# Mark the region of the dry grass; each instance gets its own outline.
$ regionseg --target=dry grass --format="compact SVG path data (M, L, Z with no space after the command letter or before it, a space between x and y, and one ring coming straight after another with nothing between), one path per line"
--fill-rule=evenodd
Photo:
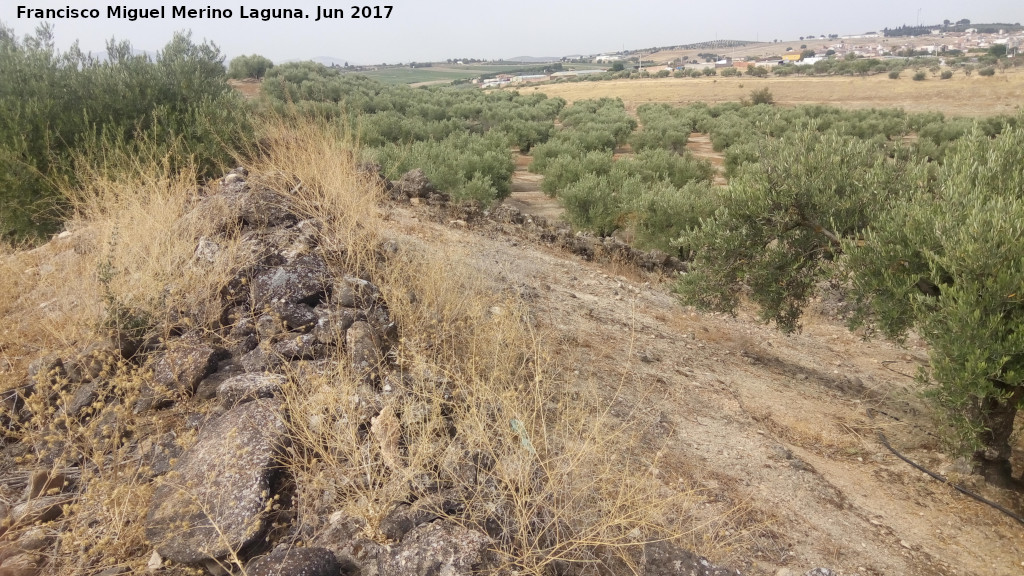
M198 198L193 171L171 172L160 159L111 158L103 169L82 169L81 187L65 191L73 206L65 236L33 250L4 254L0 266L3 285L0 309L6 322L0 341L6 363L0 377L4 390L22 385L29 362L45 354L55 354L69 361L95 364L99 391L108 398L84 410L95 418L72 418L66 410L76 390L62 377L44 374L36 379L37 392L25 401L29 419L23 428L9 432L18 443L6 453L15 457L4 463L4 473L16 478L29 470L74 477L75 497L62 517L46 527L55 536L50 569L55 574L86 574L100 567L124 566L136 571L144 570L146 543L141 522L152 490L136 448L181 423L172 416L160 418L134 416L129 409L148 374L109 349L110 344L134 329L139 337L164 335L171 321L201 330L219 318L218 291L237 262L231 241L226 242L213 264L193 258L197 240L216 233L215 215L189 212ZM32 526L10 526L5 538L12 539ZM17 499L18 493L4 492L1 496L9 502Z
M902 108L909 112L939 111L952 116L982 117L998 114L1014 114L1021 106L1021 94L1024 89L1024 69L1010 69L987 78L975 74L968 77L959 72L949 81L930 77L927 81L891 80L885 75L862 77L834 77L704 78L619 80L542 85L536 88L552 97L559 96L571 102L582 99L606 97L621 98L630 109L648 102L660 102L675 104L736 102L749 97L751 90L766 87L771 91L777 104L785 106L808 104L825 104L850 109L877 108Z
M284 191L298 212L321 222L320 248L335 269L372 276L402 332L389 355L396 372L387 380L382 405L366 406L375 396L339 359L292 368L285 393L294 443L286 466L294 481L299 528L322 529L331 512L344 511L367 522L367 536L383 541L379 522L398 505L444 485L460 494L465 503L452 519L497 535L495 550L507 567L525 574L550 574L556 563L614 561L632 567L643 543L653 539L701 540L685 522L696 493L663 485L653 472L659 464L638 448L640 433L612 418L582 383L568 381L522 301L467 264L468 256L455 249L440 251L412 243L395 250L382 250L386 227L380 208L381 190L356 167L357 158L345 138L326 125L268 121L250 169L250 184ZM156 157L85 174L82 187L68 192L74 206L70 236L30 252L6 248L0 259L0 310L6 322L0 337L3 388L21 385L29 361L51 351L69 359L86 345L125 330L124 323L141 323L152 335L167 336L171 323L207 332L220 315L219 290L243 262L236 230L222 230L220 214L190 212L198 197L191 172L173 173ZM5 475L36 469L75 473L77 496L65 515L47 527L57 538L50 551L53 575L87 574L116 565L141 573L150 552L142 527L153 486L139 458L138 446L174 430L184 446L195 439L183 431L189 405L139 417L129 410L147 374L135 364L104 356L101 379L110 399L91 408L101 416L82 421L63 413L74 391L45 381L27 405L33 418L18 435L19 456L3 463ZM215 262L203 264L193 254L202 237L216 238L222 247ZM18 498L14 492L0 495L10 503ZM16 535L30 527L18 525L8 534ZM44 401L50 391L56 394L56 403Z

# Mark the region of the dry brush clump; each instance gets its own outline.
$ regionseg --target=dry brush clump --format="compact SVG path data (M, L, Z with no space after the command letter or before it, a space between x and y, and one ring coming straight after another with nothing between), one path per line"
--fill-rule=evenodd
M328 277L348 281L376 319L331 325L322 356L267 362L285 377L275 383L290 437L267 494L262 550L322 545L339 551L337 532L342 519L356 528L347 536L367 554L379 554L382 565L434 518L483 542L478 563L509 574L598 573L598 565L622 574L640 570L652 542L696 540L686 522L695 494L663 485L652 472L658 464L637 448L640 434L619 422L562 372L531 312L517 296L466 263L465 255L411 239L389 240L380 209L383 192L376 174L361 170L350 146L327 126L268 121L258 145L247 152L249 189L269 189L304 223L264 235L316 235L289 257L300 261L306 251L325 261ZM16 491L37 477L60 502L52 518L8 515L4 545L10 548L41 524L45 543L27 554L56 574L83 574L121 567L138 573L149 559L154 495L164 492L177 464L201 438L202 424L232 409L199 400L194 383L164 397L152 397L163 369L182 379L192 357L173 355L182 345L209 351L202 361L213 366L221 349L232 350L236 326L262 320L262 311L224 302L254 289L238 271L256 270L249 236L217 198L241 173L197 191L192 174L171 173L159 163L121 160L117 170L91 173L71 195L75 209L67 235L32 253L3 254L5 288L0 305L9 326L0 339L5 365L0 377L9 394L7 443L0 465L8 482L1 499L12 504L22 499ZM224 568L244 574L243 561L254 549L230 548L230 555L213 559ZM289 338L304 342L304 332L264 325L280 355ZM356 325L373 346L363 353ZM43 356L28 383L29 361Z

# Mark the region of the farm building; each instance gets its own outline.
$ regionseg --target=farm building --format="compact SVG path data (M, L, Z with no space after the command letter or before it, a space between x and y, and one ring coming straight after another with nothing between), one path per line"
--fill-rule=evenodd
M556 72L549 75L553 79L571 77L584 76L592 74L600 74L606 72L606 70L600 69L588 69L584 70L573 70Z
M510 80L514 83L526 83L546 81L550 79L550 76L542 74L537 74L533 75L525 75L513 76Z

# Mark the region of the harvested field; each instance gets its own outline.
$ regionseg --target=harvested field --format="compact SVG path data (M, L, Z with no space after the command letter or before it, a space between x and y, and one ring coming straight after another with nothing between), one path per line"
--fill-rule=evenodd
M629 109L651 101L682 105L698 102L719 103L739 100L748 97L752 90L767 87L772 93L777 104L792 106L807 104L826 104L849 109L878 108L901 108L909 112L937 111L949 115L976 117L1017 113L1024 98L1024 70L1007 70L992 77L966 76L960 71L947 81L930 76L926 81L914 82L906 73L902 79L893 80L884 75L855 77L685 78L648 79L566 83L538 86L540 90L552 97L559 96L571 102L582 99L606 97L621 98Z

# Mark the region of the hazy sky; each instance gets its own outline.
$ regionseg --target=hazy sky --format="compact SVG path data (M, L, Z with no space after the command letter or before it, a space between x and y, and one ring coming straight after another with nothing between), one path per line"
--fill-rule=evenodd
M903 24L930 23L967 18L975 22L1024 22L1024 0L924 0L792 1L739 0L729 1L636 0L632 2L597 0L517 0L512 3L462 0L434 1L384 0L393 6L389 19L350 19L353 1L330 4L300 0L198 1L184 5L192 9L210 8L230 9L233 13L230 19L184 19L171 17L172 3L124 1L119 5L134 8L165 8L165 19L131 21L107 18L108 7L120 4L90 0L65 0L57 1L1 0L0 21L19 35L32 32L40 20L16 17L18 5L34 8L96 8L101 18L53 20L58 46L65 48L77 39L85 51L102 52L107 39L129 40L136 49L159 50L175 31L191 29L195 40L212 39L228 57L257 52L277 62L323 56L334 57L361 64L443 60L449 58L498 58L520 56L560 56L683 44L713 39L794 40L801 36L828 34L855 34ZM242 7L247 11L253 8L302 8L310 17L298 20L241 19ZM345 19L315 21L318 6L345 10Z

